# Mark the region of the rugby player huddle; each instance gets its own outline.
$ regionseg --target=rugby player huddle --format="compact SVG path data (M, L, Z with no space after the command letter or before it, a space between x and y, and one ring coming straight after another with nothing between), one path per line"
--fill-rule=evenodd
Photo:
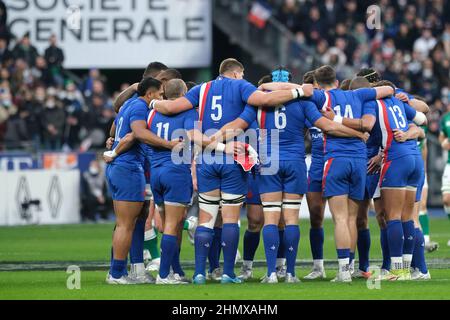
M381 233L383 263L379 278L387 280L429 279L424 253L424 237L418 220L419 204L425 179L424 165L417 141L426 137L420 126L426 124L425 114L429 109L425 103L380 78L373 69L364 69L353 79L338 83L333 67L324 66L305 74L302 86L291 82L291 74L281 67L259 81L259 89L244 79L244 66L235 59L226 59L221 63L218 78L194 87L189 90L177 72L159 63L150 63L141 82L130 87L118 97L115 107L118 112L104 156L108 164L106 174L114 205L116 225L113 235L110 271L106 279L109 284L155 283L160 284L189 284L180 263L181 233L194 188L198 191L199 213L194 235L195 261L194 284L204 284L208 278L227 283L240 283L253 276L252 263L262 232L267 268L262 283L276 283L281 279L288 283L298 283L295 267L300 236L299 215L301 202L306 194L311 218L310 240L314 266L305 279L326 278L323 260L324 231L322 227L325 205L328 201L335 226L335 239L339 268L334 282L351 282L354 277L372 277L369 267L370 234L368 227L369 206L373 198ZM150 238L154 209L148 216L151 194L162 222L161 256L156 281L146 270L144 264L144 240ZM240 234L240 211L245 202L247 207L248 225L244 238L244 255L240 276L234 272ZM305 134L308 128L311 139L312 162L308 172L305 160ZM354 262L356 248L359 256L359 268L355 271ZM219 251L223 252L223 272L219 267ZM128 255L131 263L130 274L126 271ZM206 272L207 259L211 268Z

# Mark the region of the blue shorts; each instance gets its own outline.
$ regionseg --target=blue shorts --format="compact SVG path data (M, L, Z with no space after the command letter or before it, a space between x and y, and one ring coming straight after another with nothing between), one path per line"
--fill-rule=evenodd
M366 180L365 191L364 199L367 200L373 199L374 195L379 183L380 177L380 173L375 173L377 174L369 174L366 176Z
M417 189L416 196L416 202L420 202L422 199L422 194L423 188L425 184L426 177L424 164L423 159L421 155L416 155L416 161L419 165L421 168L422 173L419 182Z
M250 172L249 174L248 172L248 181L247 179L248 185L248 189L246 197L246 202L247 204L256 205L261 205L261 202L259 190L259 180L260 178L259 173L254 173Z
M308 192L322 192L322 182L324 166L324 162L323 161L319 161L312 159L311 165L308 172Z
M380 186L382 188L398 188L413 187L417 188L420 182L423 172L423 161L418 161L417 157L413 155L409 155L385 162L383 165L381 173Z
M145 177L143 167L140 165L131 166L120 164L113 164L108 165L106 169L106 178L113 200L119 201L142 202L145 200Z
M153 194L154 202L159 205L163 204L165 202L169 202L188 205L191 201L193 190L191 173L189 167L178 165L174 166L170 165L168 166L163 166L153 167L150 181L151 185L151 189Z
M196 166L197 171L198 193L204 193L219 189L222 192L238 195L244 195L248 192L247 181L248 173L244 171L239 164L210 164L202 163Z
M329 197L343 195L348 195L349 198L356 200L363 200L364 198L367 170L367 162L365 158L350 158L338 157L336 158L330 158L325 164L323 179L323 187L324 197Z
M259 190L261 194L276 192L281 192L295 194L301 194L303 195L307 193L307 168L304 160L289 161L281 160L279 162L279 167L276 173L269 175L261 174L259 178Z

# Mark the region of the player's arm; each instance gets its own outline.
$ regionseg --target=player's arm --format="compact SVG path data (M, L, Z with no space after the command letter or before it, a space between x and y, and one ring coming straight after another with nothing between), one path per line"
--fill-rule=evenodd
M341 137L352 137L362 139L363 141L367 141L368 135L361 132L345 126L339 123L330 120L324 117L322 117L313 123L315 127L319 128L327 134L330 134L334 136Z
M188 139L193 142L197 145L210 150L215 150L219 152L224 152L231 155L234 155L234 153L243 153L245 150L243 144L239 143L232 142L224 144L217 140L214 140L206 136L199 130L194 128L194 129L186 131Z
M421 149L422 156L424 163L425 168L427 168L428 149L427 144L426 134L425 132L425 137L422 142L423 143L422 150Z
M411 96L404 92L399 92L394 96L398 99L408 104L417 111L427 114L430 110L430 109L427 103L421 99Z
M321 112L326 118L335 122L341 123L345 126L362 132L370 132L375 124L376 120L375 116L367 114L362 117L363 118L357 119L345 118L336 115L331 108Z
M313 94L313 86L309 84L306 84L292 89L284 90L277 90L270 92L255 91L248 97L247 104L260 107L273 107L287 102L298 98L307 97L311 97Z
M113 150L105 152L103 155L104 160L106 163L110 163L119 155L124 153L130 149L134 144L136 139L133 133L129 133L123 137L119 142L117 146Z
M284 90L288 90L297 89L302 87L302 85L292 83L278 82L273 82L269 83L266 83L262 84L257 88L263 91L269 91Z
M137 90L139 83L135 83L120 93L114 102L113 105L115 112L118 113L123 104L135 94Z
M214 140L227 141L242 133L247 129L252 122L256 120L257 116L257 109L254 107L247 104L244 110L238 118L226 124L215 134L211 138Z
M414 124L410 124L408 129L406 132L401 130L395 129L393 130L394 134L394 139L398 142L404 142L408 140L416 140L420 138L425 138L425 134L424 130Z
M193 106L190 101L186 98L185 97L181 97L175 100L153 100L150 105L152 107L157 111L162 114L167 115L172 115L180 113L188 110L193 108Z
M143 143L158 147L169 149L173 149L180 141L168 141L159 137L147 129L147 123L143 120L136 120L131 123L131 128L134 135L137 140Z
M448 139L445 134L441 131L439 137L439 141L441 145L441 147L445 150L450 150L450 143Z

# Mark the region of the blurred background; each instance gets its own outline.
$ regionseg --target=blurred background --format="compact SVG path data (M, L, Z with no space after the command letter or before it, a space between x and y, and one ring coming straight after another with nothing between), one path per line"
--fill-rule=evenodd
M387 79L409 92L424 97L431 108L427 137L428 153L429 206L442 213L441 176L447 159L438 142L440 117L450 110L450 0L394 1L387 0L379 1L329 0L321 1L295 0L161 0L143 1L121 0L104 1L20 0L0 0L0 225L47 224L105 221L111 218L111 203L104 181L104 164L99 160L111 125L116 117L111 104L120 91L141 79L143 71L150 61L160 61L171 67L179 69L185 81L203 82L216 77L219 63L225 58L234 57L244 63L246 79L254 83L273 68L281 65L289 68L298 83L305 72L324 64L329 64L336 68L340 80L351 78L362 67L373 67ZM378 7L368 13L368 7L374 4Z

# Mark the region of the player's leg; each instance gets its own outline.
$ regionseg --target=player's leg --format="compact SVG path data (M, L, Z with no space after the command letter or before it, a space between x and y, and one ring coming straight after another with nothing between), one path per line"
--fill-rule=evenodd
M370 276L369 269L369 257L371 241L370 237L370 233L368 225L368 213L371 200L367 199L361 201L358 208L357 221L357 243L359 262L359 267L358 271L354 273L353 277L362 277L366 278Z
M414 211L415 202L417 189L412 187L408 187L405 192L405 199L404 206L402 212L402 223L404 239L403 254L403 266L405 277L410 280L410 268L414 250L415 240Z
M264 217L263 208L261 204L253 204L247 203L247 214L248 224L247 229L244 235L243 244L243 263L241 273L241 277L245 280L251 278L253 274L252 270L254 257L260 241L261 235L261 230L263 226L264 222Z
M448 163L447 162L442 178L442 189L441 187L443 202L444 210L450 220L450 164ZM446 245L450 246L450 239Z
M185 273L183 269L182 268L180 261L180 255L182 243L182 236L184 223L186 220L187 211L185 206L185 209L182 218L179 225L177 227L177 240L178 250L176 251L172 261L171 268L173 272L173 276L178 280L183 281L188 281L185 277Z
M286 265L287 268L286 273L286 283L294 283L299 282L295 273L295 266L300 238L299 215L300 208L303 195L290 193L284 193L283 196L282 213L285 223L285 229L283 242L285 247Z
M278 230L280 242L278 249L276 263L276 267L277 277L280 278L284 278L286 275L286 266L285 245L284 241L285 227L285 222L283 216L281 214L280 219L278 225Z
M209 270L206 277L210 280L220 281L222 276L222 270L220 267L220 256L222 248L222 242L221 244L223 223L222 219L221 208L219 208L218 215L214 227L214 234L211 246L209 252L208 256L209 266Z
M318 192L307 192L307 200L310 216L310 230L309 235L311 251L313 259L313 269L310 274L309 274L303 278L310 280L320 278L326 278L324 267L323 258L323 248L324 238L323 223L325 207L326 200L322 198L322 191ZM311 183L310 186L311 189Z
M160 260L160 252L158 244L158 231L154 224L154 218L160 215L158 211L152 198L150 202L148 219L146 221L144 239L144 249L148 251L151 261L147 265L146 270L151 272L159 270Z
M411 275L411 280L428 280L432 278L428 270L425 257L425 242L424 235L422 232L420 224L419 217L420 202L416 202L414 208L415 240L413 256L413 260L411 266L413 269Z
M358 211L360 205L359 200L357 203L355 200L349 199L348 208L348 223L350 234L351 243L350 244L350 252L349 261L350 273L353 274L354 272L354 263L357 244L358 231L357 226Z
M273 192L261 194L261 198L262 202L264 215L263 240L267 265L267 272L264 282L273 283L277 283L276 268L276 260L280 241L278 229L278 224L281 216L282 196L282 192Z
M379 194L374 200L374 206L376 215L376 219L380 229L380 244L382 252L382 257L383 261L382 262L381 271L382 275L388 275L390 268L390 256L388 243L387 236L387 219L386 214L383 207L381 199Z

